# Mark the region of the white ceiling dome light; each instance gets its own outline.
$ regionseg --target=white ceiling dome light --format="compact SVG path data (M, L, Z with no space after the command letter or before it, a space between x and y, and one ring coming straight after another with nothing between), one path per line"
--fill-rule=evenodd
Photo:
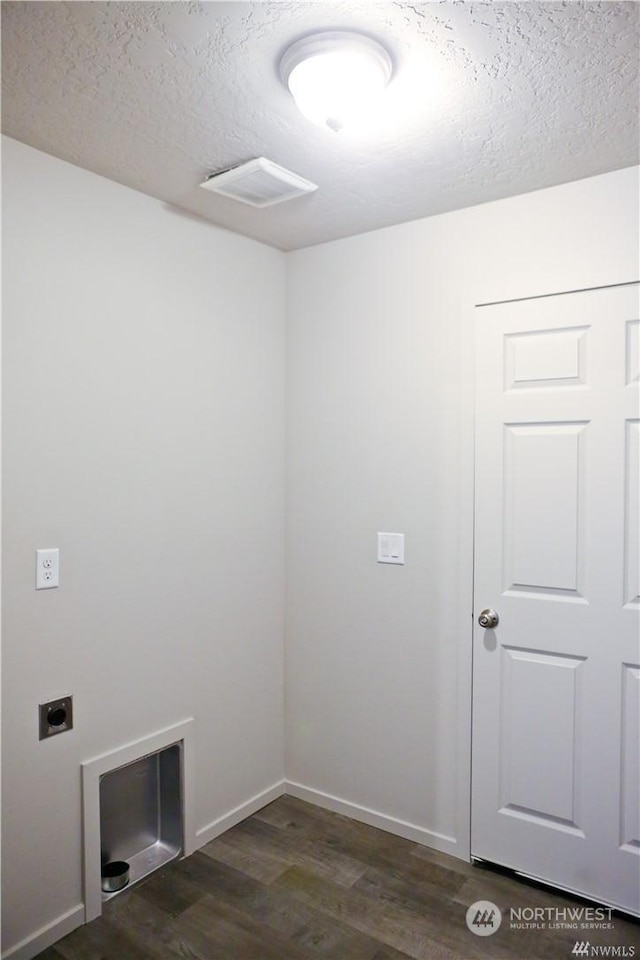
M280 62L280 72L283 83L288 87L300 111L312 122L335 131L367 120L375 109L376 103L390 81L392 70L392 62L389 54L381 44L367 36L352 31L335 31L314 34L299 40L286 50Z

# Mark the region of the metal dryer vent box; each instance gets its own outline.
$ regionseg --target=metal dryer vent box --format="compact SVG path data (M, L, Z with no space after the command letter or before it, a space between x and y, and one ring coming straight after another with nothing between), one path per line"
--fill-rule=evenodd
M181 744L175 744L104 774L100 778L100 844L102 865L116 861L124 861L130 865L130 883L136 882L154 870L180 855L183 849L183 833ZM116 893L103 894L103 898Z

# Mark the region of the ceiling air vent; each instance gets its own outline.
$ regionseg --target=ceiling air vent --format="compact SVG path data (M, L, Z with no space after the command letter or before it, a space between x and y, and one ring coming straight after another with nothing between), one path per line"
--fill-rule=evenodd
M203 188L257 207L264 207L279 203L316 190L316 185L267 159L262 157L213 175L199 185Z

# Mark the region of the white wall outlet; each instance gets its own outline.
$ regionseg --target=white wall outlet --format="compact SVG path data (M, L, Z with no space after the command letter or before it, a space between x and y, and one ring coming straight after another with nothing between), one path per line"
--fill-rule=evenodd
M377 561L380 563L401 564L405 564L404 549L404 534L396 533L379 532L377 535Z
M57 588L59 585L59 548L48 548L36 550L36 589L46 589Z

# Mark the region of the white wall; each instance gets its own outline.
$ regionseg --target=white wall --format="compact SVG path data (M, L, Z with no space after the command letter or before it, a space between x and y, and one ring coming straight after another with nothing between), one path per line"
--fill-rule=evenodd
M288 476L287 775L291 790L359 815L464 855L469 819L468 781L473 303L638 278L638 171L629 170L297 252L287 257L6 139L4 143L4 761L3 848L5 947L10 948L82 903L80 762L192 715L197 723L196 822L202 839L216 820L281 779L282 769L283 483L285 262L288 266ZM38 743L36 705L41 699L73 692L77 723L74 732ZM34 552L37 546L60 546L62 585L58 591L34 592ZM386 528L407 533L407 566L383 567L375 564L375 532Z
M7 950L82 902L80 762L193 715L196 726L195 826L201 829L283 778L282 707L284 416L284 254L175 211L156 201L6 139L3 143L4 191L4 462L3 805L4 945ZM75 730L39 743L37 702L70 692L74 696ZM50 545L61 549L61 585L58 590L34 592L34 549Z
M288 617L286 655L287 707L287 777L299 794L464 855L468 852L470 688L474 303L638 279L638 170L630 169L293 253L288 256ZM406 566L382 566L375 563L376 531L406 533Z

